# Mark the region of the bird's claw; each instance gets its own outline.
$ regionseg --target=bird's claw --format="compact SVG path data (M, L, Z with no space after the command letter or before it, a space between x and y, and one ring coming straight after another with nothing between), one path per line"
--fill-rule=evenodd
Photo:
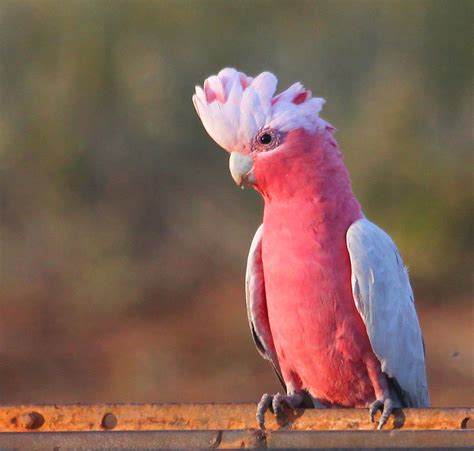
M261 429L265 429L265 415L266 411L270 408L272 409L274 414L278 417L282 413L284 404L292 408L296 408L300 406L303 401L304 397L302 393L296 393L288 395L278 393L274 395L264 394L258 404L256 417L258 422Z
M369 408L369 413L371 422L375 422L375 416L376 412L380 410L382 414L378 423L377 430L381 430L388 420L393 411L393 402L389 397L384 400L377 400L372 403Z
M268 394L264 394L261 399L259 403L258 402L256 417L258 422L261 429L264 429L265 418L265 414L268 409L272 406L273 396Z

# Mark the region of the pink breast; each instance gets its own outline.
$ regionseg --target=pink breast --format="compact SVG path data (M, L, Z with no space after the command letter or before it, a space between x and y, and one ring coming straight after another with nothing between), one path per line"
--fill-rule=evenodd
M304 210L286 205L284 211L274 204L265 209L263 244L263 260L269 319L275 345L283 372L296 374L312 395L327 403L346 406L364 406L375 399L374 391L369 379L364 361L366 357L373 355L364 325L352 299L350 262L345 242L345 235L348 225L323 222L319 224L306 217ZM314 218L314 212L309 214Z

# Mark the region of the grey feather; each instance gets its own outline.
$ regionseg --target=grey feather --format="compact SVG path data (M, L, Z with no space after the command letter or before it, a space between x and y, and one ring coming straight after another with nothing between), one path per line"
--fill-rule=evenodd
M263 223L257 230L252 242L248 256L246 274L246 301L249 324L256 347L261 356L271 362L280 381L285 388L285 384L281 372L269 324L266 300L264 276L262 258L262 245Z
M389 236L381 229L363 217L351 225L347 233L347 243L352 269L352 288L355 304L365 324L372 348L381 363L382 371L398 385L402 394L402 401L409 407L425 407L429 405L429 400L426 376L423 341L414 303L414 299L407 272L397 248Z

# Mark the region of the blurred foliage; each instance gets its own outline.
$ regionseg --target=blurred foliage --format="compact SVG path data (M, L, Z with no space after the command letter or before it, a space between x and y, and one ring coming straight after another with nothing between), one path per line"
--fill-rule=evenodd
M452 302L470 291L472 216L472 1L331 0L327 1L48 1L0 0L0 204L1 286L0 305L6 330L14 315L30 314L35 320L28 324L32 338L37 327L50 337L50 346L68 336L71 344L56 363L63 372L65 354L78 352L74 339L102 327L105 319L125 323L127 318L174 315L192 304L206 287L234 283L239 309L244 309L241 285L248 246L262 215L262 202L253 191L237 191L227 171L227 155L209 139L196 115L191 102L194 86L225 66L234 66L251 75L270 69L279 77L281 90L297 79L328 101L322 116L334 124L358 195L367 216L385 228L395 239L410 269L417 296L425 302ZM0 343L18 343L18 332L2 332ZM36 363L11 360L11 364L37 371ZM206 311L197 310L197 320L206 321Z

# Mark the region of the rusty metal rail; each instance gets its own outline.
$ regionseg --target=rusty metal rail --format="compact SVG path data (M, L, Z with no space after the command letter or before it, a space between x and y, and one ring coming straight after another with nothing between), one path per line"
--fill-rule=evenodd
M473 449L474 445L474 431L469 421L474 412L473 408L415 409L398 410L382 432L374 431L375 425L369 421L367 409L306 409L287 410L277 421L271 413L266 413L266 431L259 430L255 417L255 404L103 404L87 405L73 404L69 405L28 405L0 406L0 447L81 447L108 448L112 447L217 448L260 447L287 448L291 447L356 448L393 448L408 447Z
M84 405L79 404L63 405L52 405L28 405L0 406L0 432L24 432L28 431L57 432L102 431L106 430L125 431L194 430L230 430L259 429L255 418L256 406L252 404L106 404ZM320 430L375 430L375 424L371 423L366 409L298 409L286 411L277 423L273 414L267 411L266 422L266 430L273 431L283 429L297 431ZM404 409L397 412L384 429L429 430L466 429L469 419L473 416L474 408L432 408L430 409Z

